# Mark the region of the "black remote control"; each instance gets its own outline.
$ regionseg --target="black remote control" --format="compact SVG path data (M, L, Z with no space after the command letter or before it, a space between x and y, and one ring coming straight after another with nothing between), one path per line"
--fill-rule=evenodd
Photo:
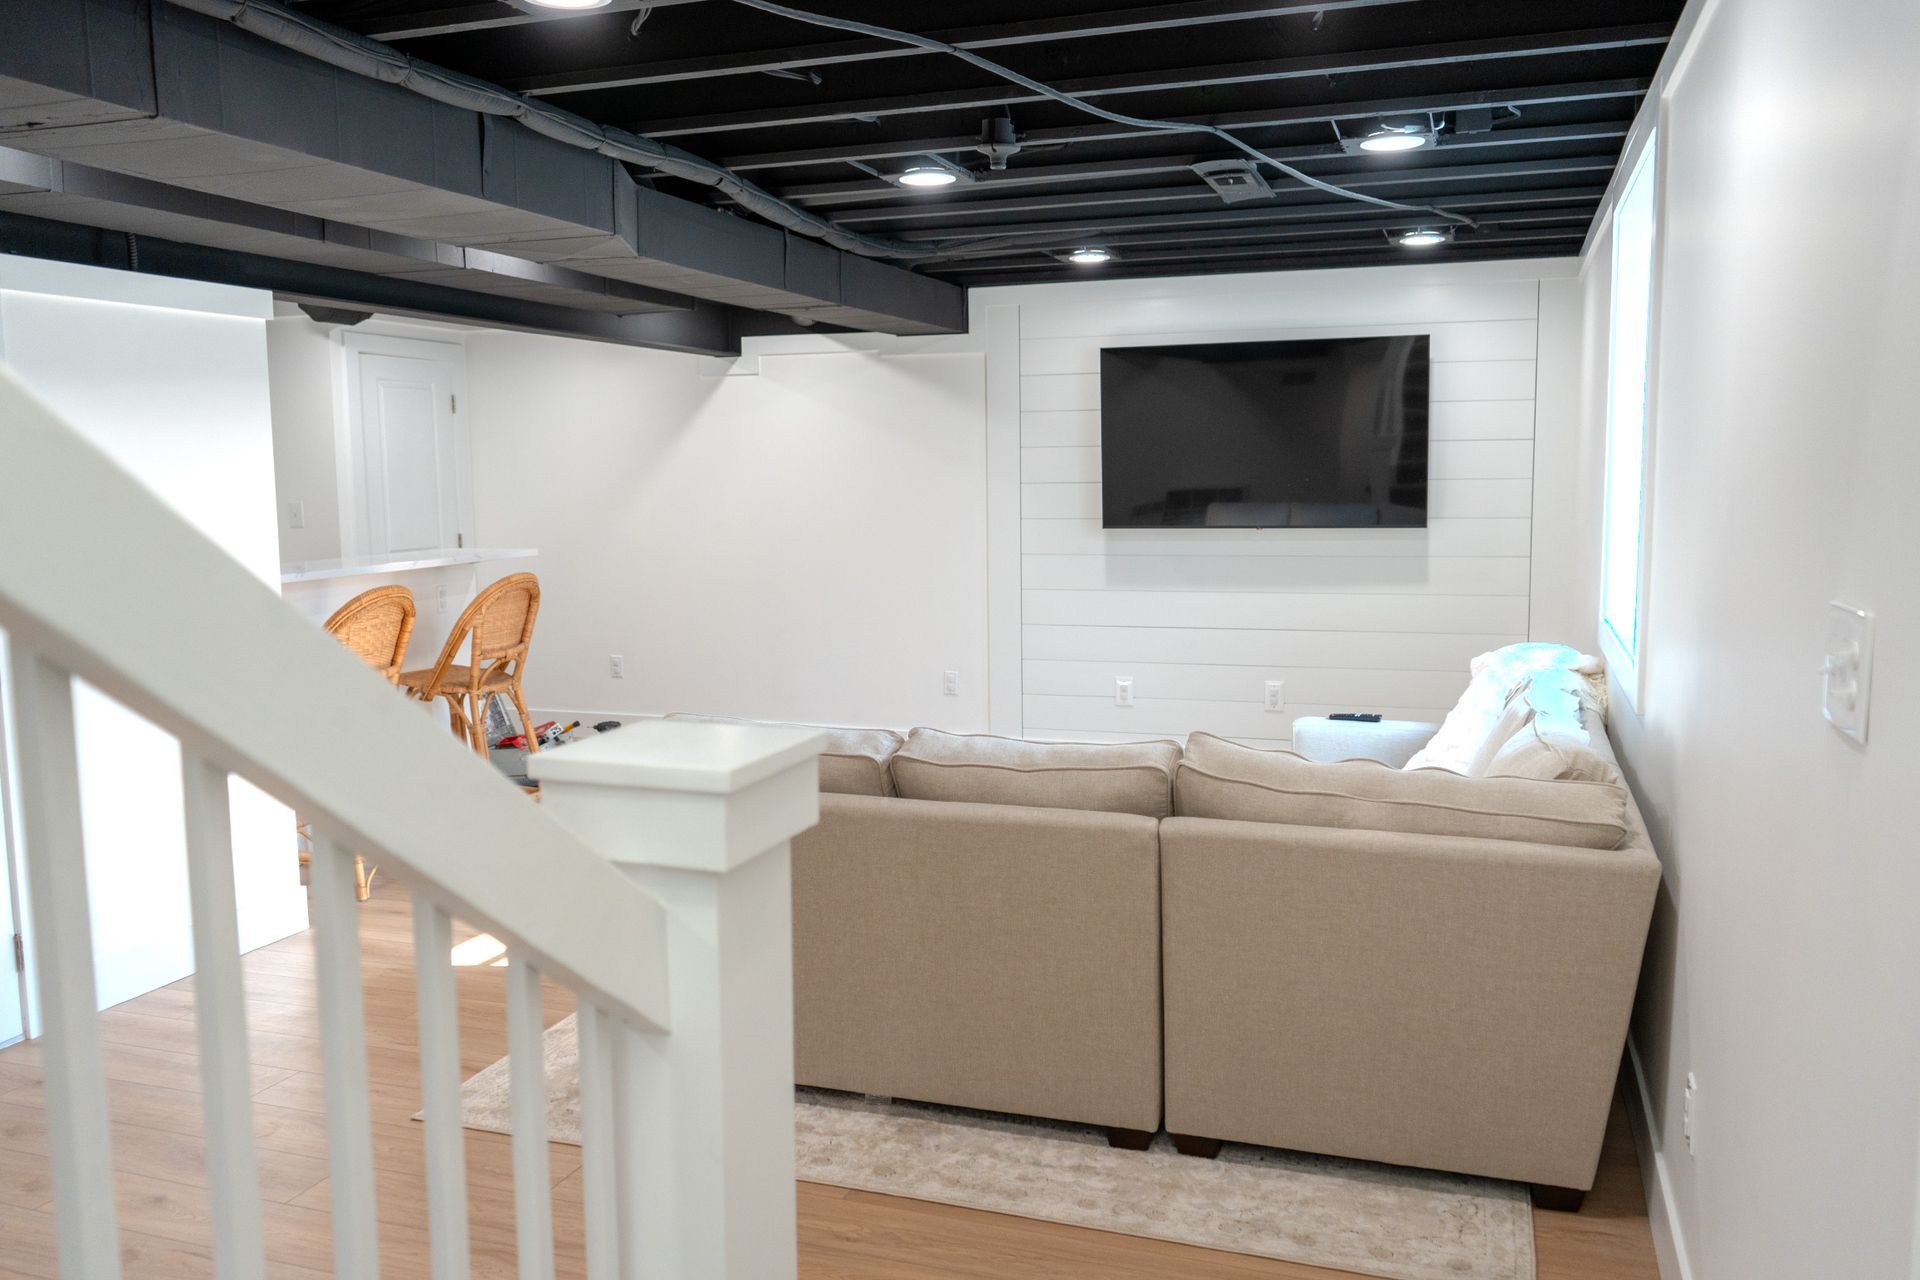
M1367 723L1379 723L1383 717L1378 713L1353 713L1333 713L1328 716L1328 720Z

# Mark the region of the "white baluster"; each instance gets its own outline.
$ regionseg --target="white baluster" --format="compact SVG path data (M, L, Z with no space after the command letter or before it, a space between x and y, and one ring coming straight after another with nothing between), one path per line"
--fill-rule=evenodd
M311 866L311 894L328 1138L335 1275L353 1280L372 1280L379 1275L378 1250L357 909L351 853L344 852L316 827Z
M117 1280L121 1273L117 1239L110 1134L101 1051L78 780L71 677L26 648L15 635L8 649L16 722L31 738L18 754L20 799L43 1041L43 1075L62 1274L94 1280Z
M588 1280L620 1280L620 1218L627 1209L620 1197L615 1149L616 1109L614 1098L615 1046L613 1020L599 1008L583 1001L577 1011L585 1248Z
M433 1280L466 1280L469 1270L467 1204L455 979L451 959L451 921L447 913L421 895L413 898L416 979L428 1188L429 1232Z
M195 966L195 999L216 1274L222 1280L261 1280L265 1275L257 1161L252 1123L247 1023L237 921L227 772L182 749L182 776Z
M539 971L523 953L512 953L507 974L506 1010L510 1064L509 1075L517 1245L520 1280L554 1280L545 1065Z
M642 1242L619 1279L783 1280L796 1274L793 1102L790 838L818 820L818 733L792 729L653 720L531 758L546 811L624 869L666 907L670 1031L620 1026L621 1100L611 1116L582 1117L586 1125L611 1122L620 1144L620 1217L626 1238Z

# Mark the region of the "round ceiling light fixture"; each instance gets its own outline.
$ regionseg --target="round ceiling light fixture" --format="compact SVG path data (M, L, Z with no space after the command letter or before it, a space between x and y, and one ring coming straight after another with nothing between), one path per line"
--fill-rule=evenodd
M1067 261L1077 265L1087 266L1104 264L1113 260L1114 254L1107 248L1096 246L1087 246L1072 250L1066 256Z
M1358 145L1363 150L1374 153L1389 153L1413 150L1428 145L1429 135L1415 127L1385 127L1363 138Z
M527 3L539 8L568 11L582 11L603 8L610 4L612 0L526 0Z
M1406 232L1398 237L1398 242L1401 246L1420 248L1437 246L1451 240L1451 234L1447 230L1432 228L1417 228Z
M896 180L900 185L921 188L934 188L948 186L958 182L958 174L949 169L931 165L916 165L908 168L900 173Z

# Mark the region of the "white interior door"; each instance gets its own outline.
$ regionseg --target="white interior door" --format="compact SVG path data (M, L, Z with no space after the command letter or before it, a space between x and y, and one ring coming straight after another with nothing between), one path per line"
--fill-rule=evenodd
M364 498L369 554L380 556L464 546L466 541L466 448L458 412L464 369L445 344L421 343L422 354L395 354L392 348L351 352L357 390L358 442L363 463Z

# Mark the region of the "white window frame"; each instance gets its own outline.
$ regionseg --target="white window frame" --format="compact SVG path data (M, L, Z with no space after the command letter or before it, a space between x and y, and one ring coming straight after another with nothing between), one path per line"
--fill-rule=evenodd
M1642 709L1648 634L1653 502L1653 466L1657 412L1661 281L1664 250L1663 224L1665 151L1658 128L1648 134L1633 160L1612 210L1609 261L1606 421L1603 460L1603 494L1601 512L1601 559L1597 616L1599 644L1619 687L1637 712ZM1638 516L1635 606L1631 639L1619 635L1612 624L1608 606L1615 540L1612 526L1616 371L1620 357L1615 309L1619 291L1621 245L1619 211L1628 196L1642 180L1651 181L1651 242L1647 304L1644 394L1639 465L1640 502Z

